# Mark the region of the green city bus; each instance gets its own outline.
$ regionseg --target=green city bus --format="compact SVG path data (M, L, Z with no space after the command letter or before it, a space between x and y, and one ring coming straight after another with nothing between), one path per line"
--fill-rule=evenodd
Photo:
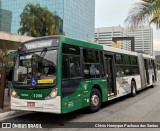
M18 50L14 68L14 79L13 84L14 86L11 95L11 109L16 110L20 110L44 112L57 113L55 114L67 113L86 107L92 112L95 112L99 110L102 102L104 102L129 94L135 96L137 92L142 89L153 85L157 78L156 71L156 67L153 56L138 53L120 49L85 41L73 39L63 36L48 36L46 37L37 38L23 43L22 42Z

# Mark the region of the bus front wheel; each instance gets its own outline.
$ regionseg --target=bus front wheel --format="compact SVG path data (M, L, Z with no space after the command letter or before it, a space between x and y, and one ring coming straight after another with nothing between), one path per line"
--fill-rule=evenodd
M102 101L101 96L101 94L98 89L94 88L93 88L90 95L90 108L89 106L90 112L95 112L99 110L101 106Z
M131 96L134 96L132 97L136 96L136 85L135 81L132 81L131 84Z

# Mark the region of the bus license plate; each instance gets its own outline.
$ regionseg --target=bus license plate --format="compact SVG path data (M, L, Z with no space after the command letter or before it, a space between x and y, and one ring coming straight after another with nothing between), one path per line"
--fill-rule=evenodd
M27 102L27 106L35 106L35 102Z

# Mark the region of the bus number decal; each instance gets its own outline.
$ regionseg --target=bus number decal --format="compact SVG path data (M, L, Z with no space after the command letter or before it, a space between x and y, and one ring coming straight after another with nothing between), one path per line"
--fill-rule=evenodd
M42 98L42 94L34 94L34 98Z

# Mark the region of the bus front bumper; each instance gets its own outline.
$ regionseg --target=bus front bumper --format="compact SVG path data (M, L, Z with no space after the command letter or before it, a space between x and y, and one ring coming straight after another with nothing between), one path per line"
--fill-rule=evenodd
M61 98L62 97L58 96L56 98L48 100L32 100L18 99L11 96L11 109L16 110L34 111L41 112L47 112L51 113L60 114L61 112Z

